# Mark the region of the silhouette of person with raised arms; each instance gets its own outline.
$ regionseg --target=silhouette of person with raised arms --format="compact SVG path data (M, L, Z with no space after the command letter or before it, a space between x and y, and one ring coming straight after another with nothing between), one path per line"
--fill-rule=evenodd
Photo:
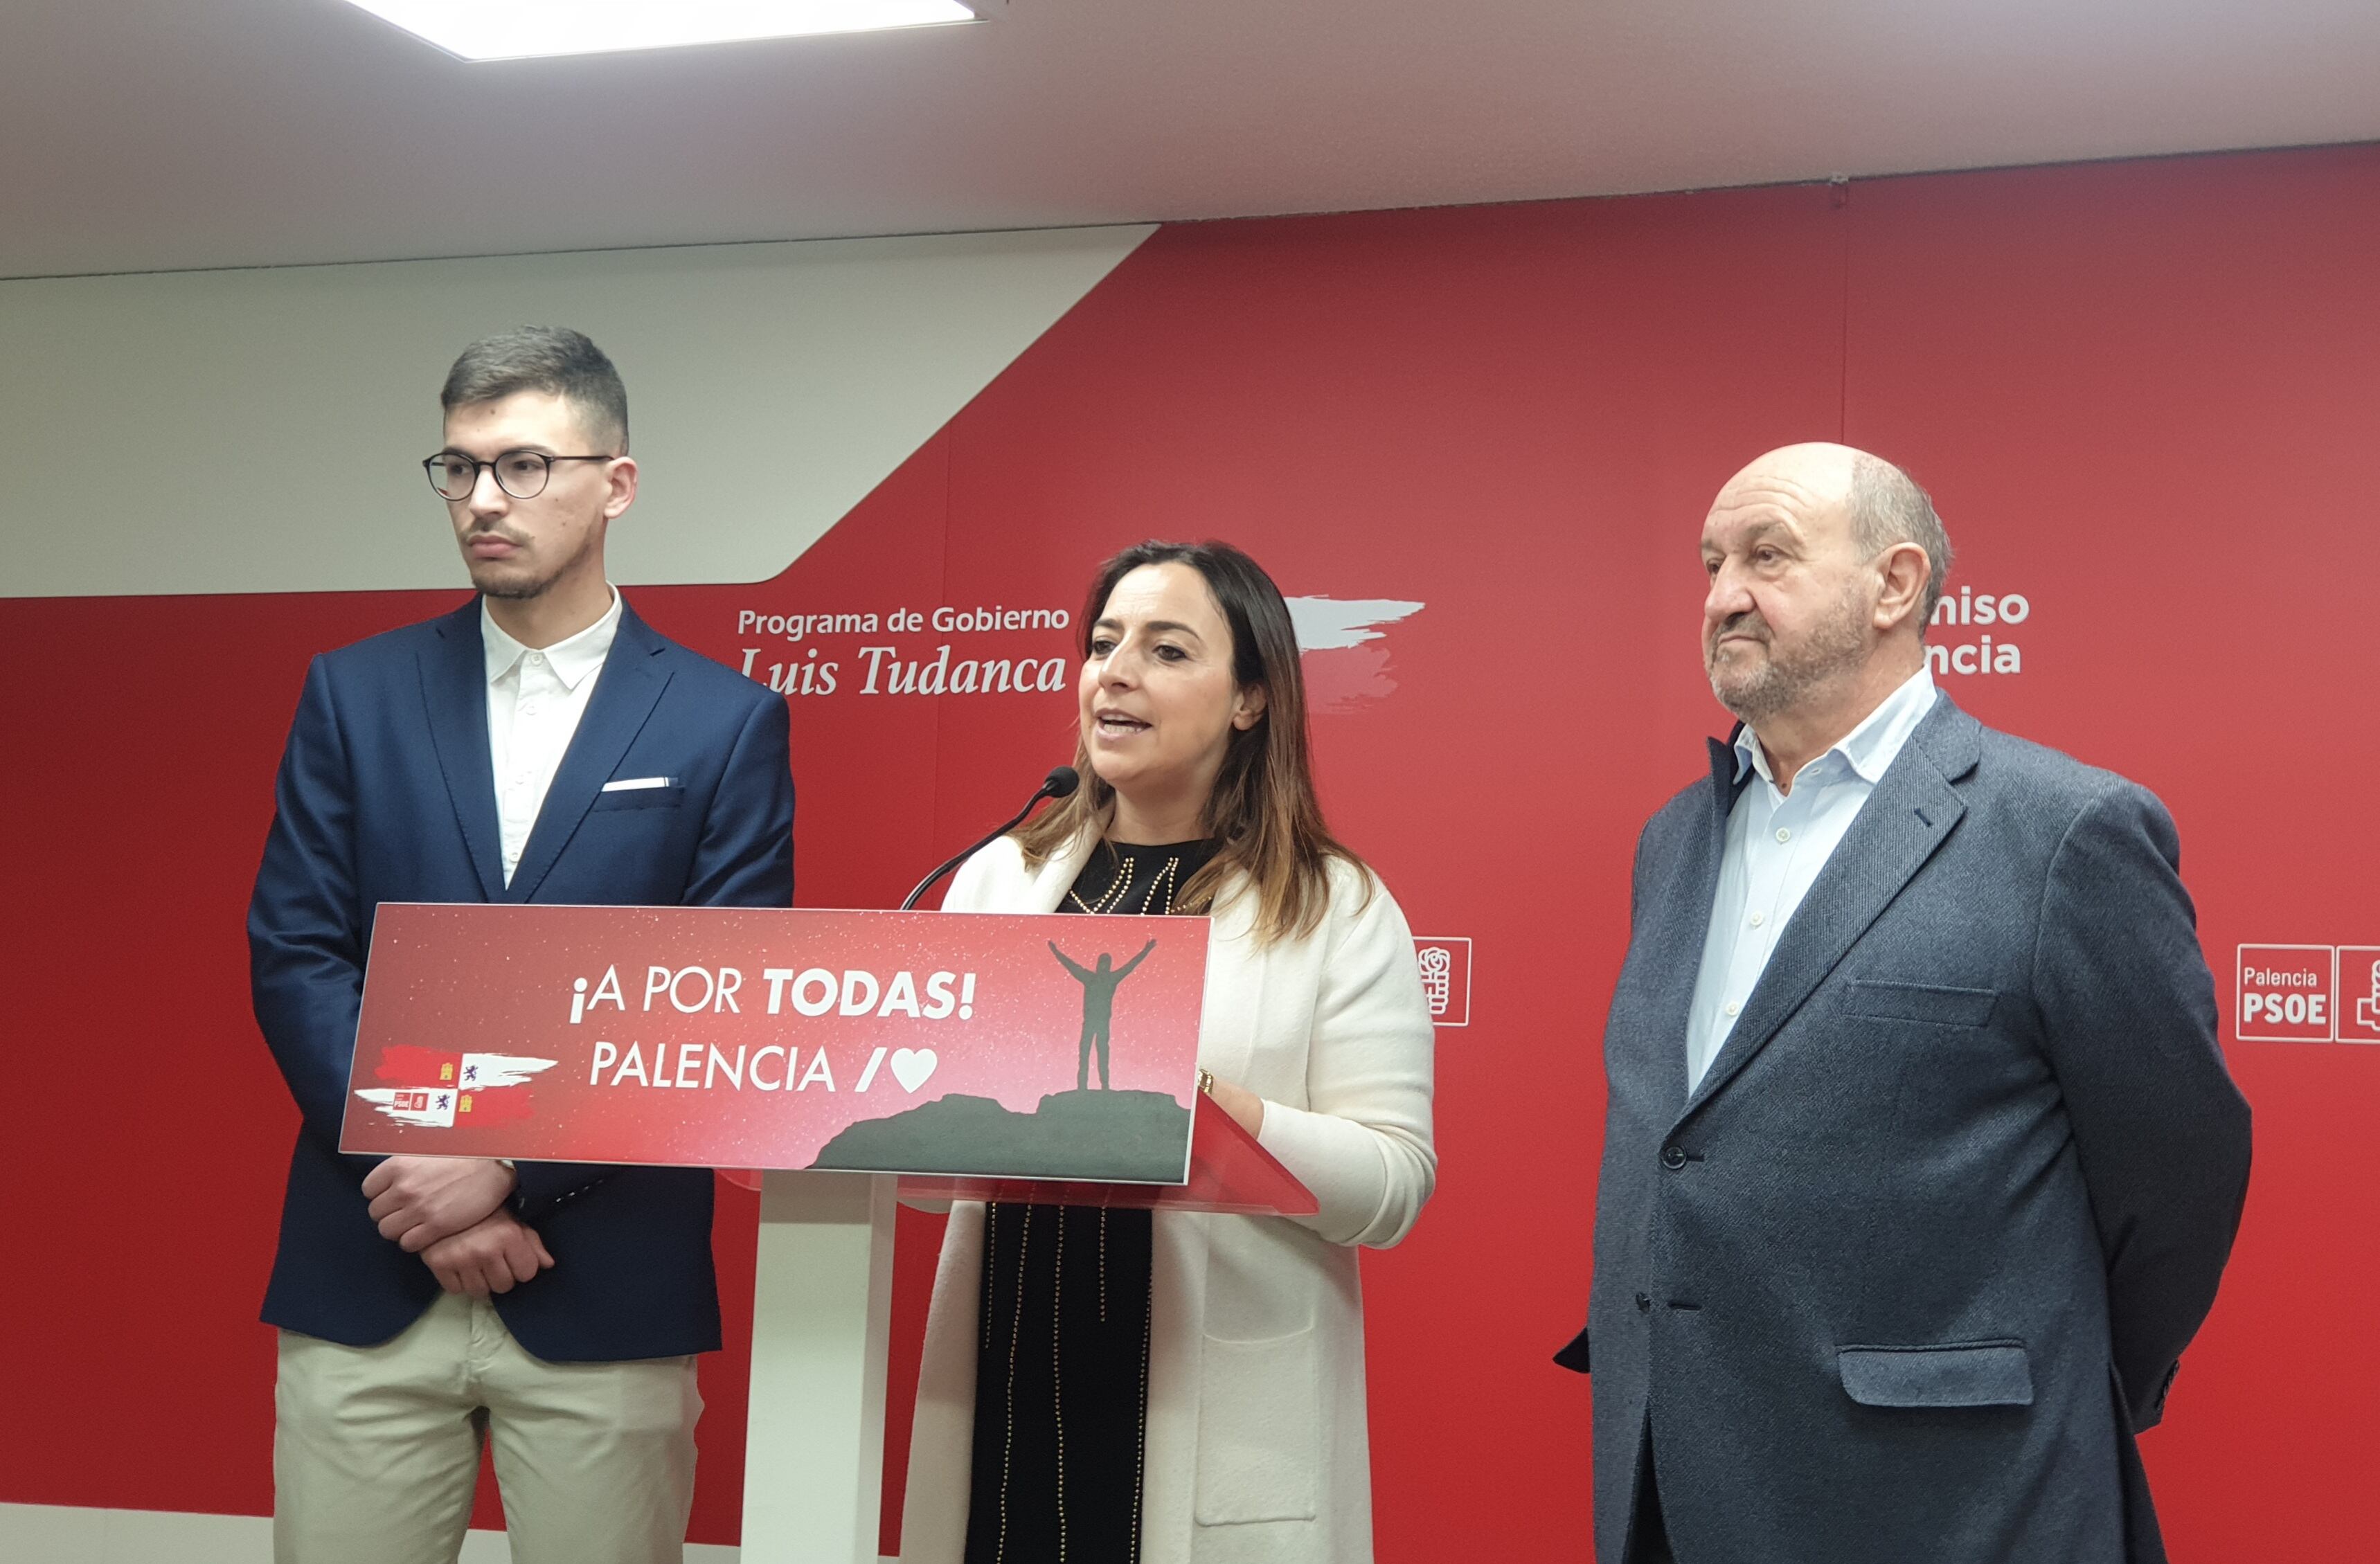
M1079 1043L1077 1090L1087 1090L1092 1047L1097 1045L1100 1089L1110 1089L1110 1046L1114 996L1118 987L1154 948L1157 941L1153 937L1137 954L1120 968L1112 968L1111 954L1102 952L1094 969L1087 969L1065 955L1052 941L1049 942L1053 954L1085 989L1083 1029Z

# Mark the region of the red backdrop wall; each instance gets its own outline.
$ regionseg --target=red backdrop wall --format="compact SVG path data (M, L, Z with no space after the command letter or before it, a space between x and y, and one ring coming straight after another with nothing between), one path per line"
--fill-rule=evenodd
M2380 764L2380 652L2366 624L2380 535L2368 470L2380 413L2380 152L2360 149L1585 202L1163 229L784 575L767 584L636 590L659 628L760 678L785 662L836 662L835 693L793 695L800 899L808 905L884 905L1069 753L1066 694L869 694L870 661L1070 656L1062 632L756 635L739 615L1068 606L1102 552L1146 536L1224 536L1252 550L1292 594L1421 602L1368 646L1308 659L1332 697L1316 726L1328 807L1425 931L1475 940L1470 1026L1439 1032L1439 1194L1406 1246L1366 1258L1379 1557L1585 1558L1587 1385L1546 1361L1582 1316L1601 1104L1598 1025L1624 941L1627 861L1641 818L1701 769L1700 737L1725 725L1698 673L1696 527L1712 493L1751 455L1791 439L1846 439L1902 462L1934 491L1962 556L1954 587L2026 603L2022 619L1937 626L1945 652L1994 637L1997 671L1941 678L1982 719L2135 776L2169 803L2226 1004L2240 942L2380 945L2362 794ZM270 1508L271 1334L255 1323L294 1112L248 1016L241 915L270 807L270 779L308 654L451 606L455 594L0 601L0 804L14 823L1 922L16 1086L0 1102L0 1182L18 1200L11 1284L0 1293L0 1380L11 1388L0 1501L261 1513ZM2228 1053L2257 1111L2257 1172L2231 1275L2146 1452L2177 1559L2358 1556L2373 1535L2369 1397L2380 1378L2380 1048L2234 1042ZM735 1540L755 1203L723 1188L717 1230L732 1346L710 1361L696 1541ZM935 1224L904 1218L897 1328L913 1358Z

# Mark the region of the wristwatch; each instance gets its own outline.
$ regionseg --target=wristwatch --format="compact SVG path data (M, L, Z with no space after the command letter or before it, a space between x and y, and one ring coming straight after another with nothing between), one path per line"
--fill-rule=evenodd
M1210 1070L1200 1068L1197 1073L1196 1084L1197 1091L1203 1095L1211 1096L1216 1078Z

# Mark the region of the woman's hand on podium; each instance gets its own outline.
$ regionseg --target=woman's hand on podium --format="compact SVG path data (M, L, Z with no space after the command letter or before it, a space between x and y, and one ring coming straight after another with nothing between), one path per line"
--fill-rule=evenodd
M1264 1099L1241 1085L1215 1076L1207 1088L1208 1094L1223 1111L1253 1137L1260 1134L1264 1114Z

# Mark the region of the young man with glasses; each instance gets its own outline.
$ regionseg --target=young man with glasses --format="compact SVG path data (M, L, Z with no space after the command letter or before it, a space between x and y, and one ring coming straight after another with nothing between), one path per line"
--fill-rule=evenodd
M309 671L277 782L276 807L249 918L255 1012L302 1113L263 1319L281 1328L274 1466L276 1564L452 1564L468 1526L483 1441L491 1448L518 1564L650 1564L680 1558L693 1486L697 1353L719 1348L709 1170L341 1156L337 1147L371 919L382 901L789 906L793 805L786 704L764 687L654 634L606 580L603 539L636 497L624 388L609 358L578 332L530 327L472 344L443 387L444 447L423 464L446 508L477 596L458 611L317 657Z

